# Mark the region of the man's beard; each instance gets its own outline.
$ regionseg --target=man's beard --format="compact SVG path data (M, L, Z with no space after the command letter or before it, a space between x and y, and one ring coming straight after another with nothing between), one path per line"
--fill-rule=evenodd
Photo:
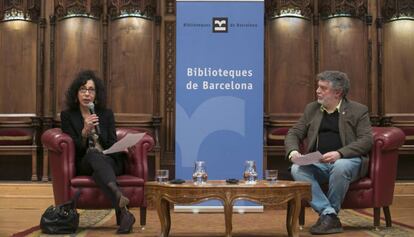
M317 99L317 102L320 104L325 106L324 103L324 99Z

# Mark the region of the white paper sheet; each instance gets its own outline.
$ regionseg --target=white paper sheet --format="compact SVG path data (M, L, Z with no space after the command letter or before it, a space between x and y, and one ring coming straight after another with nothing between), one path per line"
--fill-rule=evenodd
M300 165L307 165L317 163L322 159L322 154L318 151L310 153L303 155L298 158L293 160L294 163Z
M109 154L117 152L125 151L128 148L136 144L137 143L144 137L145 133L128 133L127 135L120 140L114 144L108 149L103 151L104 154Z

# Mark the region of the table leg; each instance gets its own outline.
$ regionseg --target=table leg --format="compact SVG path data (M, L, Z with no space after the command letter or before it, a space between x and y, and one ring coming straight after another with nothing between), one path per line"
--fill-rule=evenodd
M157 200L156 205L157 210L160 221L161 227L161 232L160 237L168 237L169 235L170 228L171 224L170 211L169 203L167 200L159 198L159 200Z
M287 203L287 207L286 222L286 227L288 234L288 236L291 236L292 235L292 231L291 227L292 223L292 203L291 205L292 200L291 200Z
M168 237L169 233L171 225L170 207L170 205L169 201L168 201L164 199L163 200L162 204L163 204L164 213L166 213L165 217L166 219L166 233Z
M225 236L227 237L231 237L232 235L232 221L233 205L229 203L224 203L224 207L225 223Z
M301 200L300 196L296 196L295 198L289 201L288 206L287 214L286 223L288 234L289 237L297 237L299 236L298 227L298 221L300 210L301 204Z

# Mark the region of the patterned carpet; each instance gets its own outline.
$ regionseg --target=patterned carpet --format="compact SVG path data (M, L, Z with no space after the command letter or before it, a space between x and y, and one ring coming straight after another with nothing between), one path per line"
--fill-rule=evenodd
M262 213L233 214L233 237L276 237L287 236L285 225L285 216L286 212L282 210L266 210ZM171 237L214 237L223 236L224 232L224 217L222 213L205 213L201 214L179 213L171 212L172 216L172 222L170 234ZM381 226L379 230L374 230L372 225L373 221L372 217L363 213L351 210L341 210L340 218L344 226L344 233L334 235L337 237L347 236L358 237L364 237L368 236L379 237L414 237L414 229L408 226L393 223L393 227L389 228L384 228L385 224L381 221ZM85 237L116 236L116 229L114 211L110 210L82 210L80 217L80 227L77 233L73 235L65 235L72 237ZM157 214L155 210L149 210L147 217L147 224L144 230L140 228L138 218L134 227L134 231L131 235L135 236L152 237L159 236L160 230L160 226ZM300 232L300 236L311 236L308 231L310 227L316 220L317 215L310 210L307 212L305 228ZM50 235L42 234L37 226L23 232L17 233L12 236L17 237L25 236L34 237L42 236L44 237L57 235ZM139 217L139 209L133 209L132 211L136 217Z

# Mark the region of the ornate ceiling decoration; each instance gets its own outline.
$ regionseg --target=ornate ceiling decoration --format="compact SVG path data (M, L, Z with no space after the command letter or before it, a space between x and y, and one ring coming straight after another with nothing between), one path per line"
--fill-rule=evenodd
M367 0L324 0L319 2L319 9L320 15L322 19L327 19L335 17L340 17L344 16L353 17L359 18L366 21L367 13Z
M19 20L38 22L40 17L41 0L0 0L0 21Z
M154 19L156 12L156 0L108 0L108 11L111 19L115 19L125 17L137 17L150 19Z
M55 0L55 13L57 17L61 19L71 17L81 17L100 18L102 13L102 4L100 0Z
M383 17L384 17L386 21L388 21L406 19L414 20L414 0L385 0L384 3L382 10Z
M311 19L313 15L313 1L309 0L271 0L265 1L266 17L267 19L271 19L283 17L298 17L307 19Z

